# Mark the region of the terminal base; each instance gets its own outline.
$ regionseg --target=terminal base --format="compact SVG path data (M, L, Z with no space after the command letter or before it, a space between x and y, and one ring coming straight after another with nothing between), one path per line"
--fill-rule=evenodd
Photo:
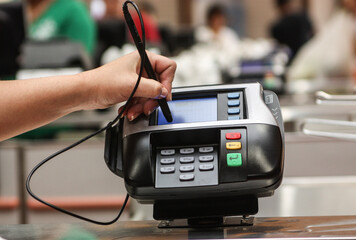
M168 221L170 220L165 220L161 221L158 225L158 228L213 228L224 227L247 226L252 226L254 222L254 217L247 216L243 216L241 217L228 217L212 218L208 218L186 219L179 219Z
M252 225L253 219L246 216L255 215L258 211L258 200L256 196L232 196L234 197L214 198L191 199L179 200L159 200L154 203L154 212L153 217L157 220L165 220L160 223L158 227L199 227L214 226L218 227L221 226ZM244 216L242 217L235 217L227 218L227 216Z

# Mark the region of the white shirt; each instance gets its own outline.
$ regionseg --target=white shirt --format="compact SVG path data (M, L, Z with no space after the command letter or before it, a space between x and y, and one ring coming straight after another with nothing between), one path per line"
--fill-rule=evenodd
M231 64L235 64L239 61L241 54L240 40L236 32L231 29L227 27L223 27L217 34L212 31L209 27L205 26L200 26L202 27L198 27L195 33L195 38L198 43L205 44L216 51L216 56L218 61L223 68L227 68L231 66Z

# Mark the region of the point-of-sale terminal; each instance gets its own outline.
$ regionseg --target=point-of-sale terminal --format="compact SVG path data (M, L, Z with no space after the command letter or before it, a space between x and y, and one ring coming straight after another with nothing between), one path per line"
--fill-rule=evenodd
M125 186L130 196L142 203L154 203L154 218L158 220L188 219L188 225L200 224L203 220L216 219L221 222L224 216L255 215L258 211L258 198L272 195L282 180L284 156L284 134L282 117L277 95L270 91L264 91L259 83L189 87L173 89L173 99L169 104L173 117L173 122L167 122L159 108L149 117L140 117L130 123L126 118L106 132L105 161L112 172L125 179Z

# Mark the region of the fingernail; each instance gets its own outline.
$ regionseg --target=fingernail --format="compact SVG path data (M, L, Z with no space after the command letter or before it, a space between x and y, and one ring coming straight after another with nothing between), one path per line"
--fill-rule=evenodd
M136 114L132 115L130 118L129 116L129 121L131 121L135 120L138 116L139 115Z
M160 97L163 98L167 97L168 93L168 90L164 87L163 86L162 91Z

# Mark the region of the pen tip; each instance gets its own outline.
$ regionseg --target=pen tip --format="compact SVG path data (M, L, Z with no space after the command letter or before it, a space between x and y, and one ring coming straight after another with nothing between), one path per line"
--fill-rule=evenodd
M172 122L173 120L172 116L170 115L166 117L167 122Z

